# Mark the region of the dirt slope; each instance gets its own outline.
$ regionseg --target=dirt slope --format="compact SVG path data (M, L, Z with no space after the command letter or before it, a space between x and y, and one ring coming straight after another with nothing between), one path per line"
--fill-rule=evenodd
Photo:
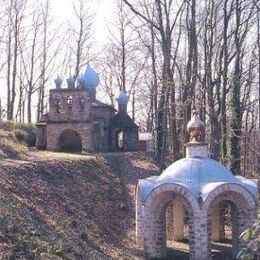
M135 245L134 203L135 186L138 178L143 178L157 173L158 169L150 156L138 154L106 154L102 156L76 155L42 152L32 152L22 160L2 160L0 164L0 259L104 259L108 258L125 259L138 259L143 258L142 251Z

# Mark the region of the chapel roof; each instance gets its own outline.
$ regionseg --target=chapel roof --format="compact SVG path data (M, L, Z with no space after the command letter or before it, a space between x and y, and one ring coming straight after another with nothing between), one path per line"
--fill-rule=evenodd
M188 125L187 129L191 137L190 142L186 144L186 158L181 159L171 164L169 167L164 170L160 176L155 176L142 180L138 182L142 200L145 201L146 199L153 190L158 187L165 184L177 184L183 186L193 193L196 198L200 197L205 199L215 188L223 184L235 184L244 187L254 198L257 193L257 187L256 183L241 176L235 176L223 165L218 161L208 158L207 153L207 145L202 141L204 138L204 127L201 120L198 117L198 112L194 113L192 118Z
M113 110L115 110L115 108L111 105L104 103L98 100L94 100L91 102L91 106L94 107L102 107L107 108Z
M125 130L138 128L138 127L127 113L123 111L119 111L115 116L113 116L110 123L112 128L118 128L122 130Z

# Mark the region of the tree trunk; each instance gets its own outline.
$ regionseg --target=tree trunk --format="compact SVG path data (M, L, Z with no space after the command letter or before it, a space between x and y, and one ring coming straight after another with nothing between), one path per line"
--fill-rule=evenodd
M231 98L230 107L231 105L231 116L230 125L231 129L230 138L230 170L236 175L241 175L241 153L240 148L241 150L240 143L242 123L242 115L240 99L241 93L241 51L240 28L241 6L240 0L236 0L236 17L235 40L236 58L235 62L234 75L232 87Z

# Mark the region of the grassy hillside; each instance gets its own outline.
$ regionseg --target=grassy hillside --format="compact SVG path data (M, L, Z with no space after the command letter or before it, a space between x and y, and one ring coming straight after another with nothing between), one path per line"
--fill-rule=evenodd
M127 259L137 259L143 257L142 252L135 244L134 229L134 210L133 205L135 184L138 178L151 174L151 167L156 173L157 169L151 159L139 156L120 158L108 156L104 158L92 156L58 154L45 152L34 152L25 160L2 160L0 167L0 259L104 259L108 258ZM115 159L118 167L123 163L124 174L118 169L110 169ZM128 175L132 178L122 178L121 174ZM126 169L131 166L131 171ZM151 166L148 171L147 165Z
M21 124L8 121L0 121L0 159L7 158L16 158L21 156L27 153L28 151L28 146L34 146L35 144L35 126L31 124Z

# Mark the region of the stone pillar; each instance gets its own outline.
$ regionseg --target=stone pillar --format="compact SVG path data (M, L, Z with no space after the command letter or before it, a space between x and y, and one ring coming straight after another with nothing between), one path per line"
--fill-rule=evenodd
M184 220L185 212L184 207L179 198L176 198L173 202L173 235L174 241L179 241L184 239Z
M205 235L207 239L207 245L206 243L207 252L206 257L207 255L207 259L211 259L212 258L211 254L212 250L212 211L214 210L210 209L209 208L209 212L205 212L206 220L205 224L207 229L206 228Z
M142 231L143 219L142 204L139 192L139 188L137 185L136 195L136 201L135 199L136 207L136 243L143 245L143 236ZM136 184L138 185L140 184Z
M92 129L89 127L88 126L83 128L83 126L82 125L82 130L78 132L80 134L82 143L82 151L91 152L93 152L94 151L93 146L93 140L94 138L93 129Z
M237 209L235 205L231 205L231 211L232 231L232 247L233 245L232 252L232 256L235 257L242 248L246 246L246 242L239 238L240 234L247 229L251 227L252 223L252 216L253 216L250 211L245 212L246 209Z
M142 209L143 214L142 227L142 235L145 253L146 253L146 259L165 258L166 258L167 254L166 239L166 208L162 210L162 207L155 209L157 210L152 210L152 211L144 206Z
M167 255L166 235L166 217L165 219L166 212L166 208L165 211L161 213L159 218L156 222L155 225L156 249L156 258L165 258Z
M54 151L58 151L59 148L58 139L59 141L60 131L59 127L55 127L55 125L53 124L48 124L47 127L47 150Z
M37 123L36 126L36 148L41 150L45 150L47 147L47 124L45 123Z
M208 246L208 238L207 213L203 210L199 212L194 212L194 216L188 221L192 222L190 224L190 235L189 239L190 249L190 254L189 259L192 260L210 260L211 256L209 255Z

